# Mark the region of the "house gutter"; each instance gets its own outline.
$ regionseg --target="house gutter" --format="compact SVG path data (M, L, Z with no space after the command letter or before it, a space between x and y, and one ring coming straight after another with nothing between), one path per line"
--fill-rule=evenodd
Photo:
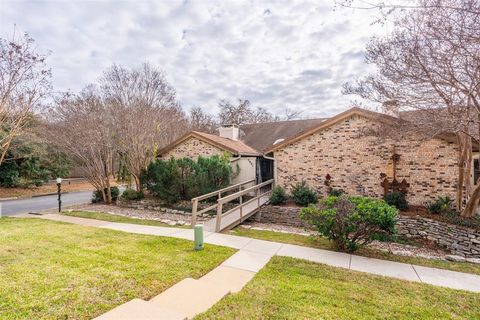
M240 154L238 157L234 158L232 158L229 160L231 164L232 163L235 162L241 159L242 156Z

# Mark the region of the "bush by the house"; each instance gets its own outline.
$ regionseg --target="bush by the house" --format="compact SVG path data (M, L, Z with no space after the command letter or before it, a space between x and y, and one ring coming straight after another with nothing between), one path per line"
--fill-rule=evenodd
M331 189L329 192L329 196L334 196L339 197L346 193L343 189Z
M95 190L92 195L91 203L98 203L103 201L103 199L102 192L98 190ZM118 198L120 194L119 188L116 186L111 186L110 189L112 200L112 201L116 201ZM105 187L104 192L107 193L107 188L106 189Z
M302 219L314 227L322 237L324 236L333 241L338 250L352 252L356 250L361 246L367 244L381 235L390 235L395 233L395 227L398 210L383 201L365 197L352 196L350 197L343 196L339 197L330 196L320 202L318 207L313 205L302 209L300 215Z
M270 201L272 205L278 205L285 204L287 200L287 196L285 190L280 186L275 186L272 191L271 198L270 196Z
M453 210L452 208L454 201L454 200L448 197L449 196L443 197L440 196L434 201L427 203L427 208L431 214L443 214L451 212Z
M196 191L196 195L206 194L225 187L229 185L233 175L232 169L230 162L231 154L226 153L221 156L201 157L197 158L196 165L196 178L198 190ZM239 167L237 166L236 174L239 174Z
M122 193L121 198L127 200L140 200L144 198L144 194L142 191L138 191L130 188L128 188Z
M228 156L221 157L216 155L208 158L200 157L195 161L189 158L182 158L178 159L172 158L165 160L159 159L151 163L147 169L142 175L141 180L146 189L153 195L170 204L176 203L180 200L189 200L193 197L226 187L230 184L232 172Z
M292 187L292 198L296 204L300 205L301 206L306 206L310 204L313 204L317 202L317 196L315 192L307 185L305 181L300 182L302 183L298 183Z
M385 195L384 199L386 203L397 208L398 209L402 211L408 210L408 202L407 202L405 193L401 192L390 192Z

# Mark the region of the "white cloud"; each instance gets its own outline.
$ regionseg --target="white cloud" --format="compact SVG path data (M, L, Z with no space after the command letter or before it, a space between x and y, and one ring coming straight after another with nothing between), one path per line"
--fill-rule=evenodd
M30 33L40 50L52 50L49 62L53 71L55 88L60 91L68 89L77 90L97 79L103 70L115 62L133 67L147 60L165 70L170 81L177 90L178 97L185 109L199 105L213 113L219 99L247 98L255 105L264 107L273 113L280 112L286 106L303 110L305 116L319 116L331 115L347 108L352 97L341 96L341 85L353 77L365 75L368 69L363 60L363 50L368 39L372 34L384 32L379 25L371 26L367 13L348 10L333 11L332 1L208 1L197 0L173 1L21 1L3 0L0 5L0 37L10 35L15 23L18 30Z

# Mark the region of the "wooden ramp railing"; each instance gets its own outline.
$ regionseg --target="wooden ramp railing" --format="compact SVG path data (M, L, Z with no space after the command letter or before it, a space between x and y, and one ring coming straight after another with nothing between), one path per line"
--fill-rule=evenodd
M269 201L269 197L271 193L273 185L273 179L244 189L244 186L255 181L253 180L247 181L198 197L192 199L192 226L196 223L197 216L211 210L216 209L216 217L210 220L206 221L205 226L206 231L220 232L233 227L239 224L255 213L260 207ZM213 197L218 196L216 203L198 212L198 202L205 199ZM224 213L223 211L224 205L238 199L238 204ZM237 189L240 191L222 197L222 193L234 190ZM244 201L244 196L252 196L248 200Z
M218 201L222 196L224 194L228 192L236 190L241 191L246 185L251 184L255 184L255 179L251 179L240 183L206 194L191 199L192 203L192 216L191 223L193 227L196 224L197 216L203 216L203 214L207 212L215 209L216 210L218 206ZM200 201L206 200L213 197L217 197L216 203L199 211L198 210L198 206Z

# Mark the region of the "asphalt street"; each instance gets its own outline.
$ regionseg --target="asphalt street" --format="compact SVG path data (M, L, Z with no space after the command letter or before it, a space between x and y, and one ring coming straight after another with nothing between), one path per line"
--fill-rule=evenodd
M9 216L22 213L35 212L43 210L58 208L58 201L57 195L52 195L48 196L45 196L14 200L0 201L2 215ZM78 204L86 203L90 202L92 195L92 191L85 191L81 192L74 192L62 194L61 198L62 200L62 206L68 206Z

